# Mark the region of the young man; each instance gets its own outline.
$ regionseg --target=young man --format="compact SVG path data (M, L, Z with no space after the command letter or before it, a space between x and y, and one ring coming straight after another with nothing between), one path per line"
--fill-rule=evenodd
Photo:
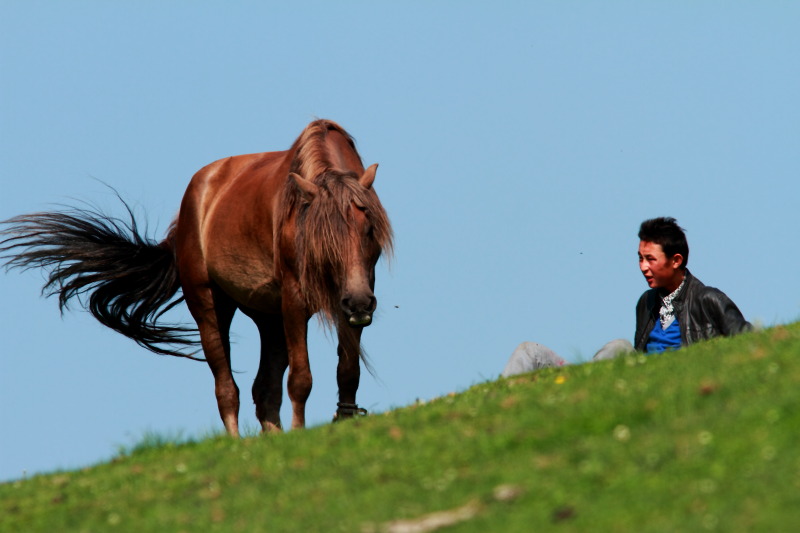
M684 231L673 218L663 217L643 221L638 235L640 240L638 256L640 269L650 289L641 296L636 307L636 330L634 341L636 350L652 353L660 352L721 335L730 336L751 329L750 323L746 321L737 306L720 290L706 286L691 274L687 268L689 251Z
M735 305L721 290L705 286L687 270L689 250L684 231L672 217L662 217L643 221L639 231L639 267L650 289L641 296L636 307L636 330L633 345L625 339L617 339L608 343L594 355L593 361L613 358L634 350L648 353L657 353L721 335L730 336L752 328ZM501 375L505 377L546 367L565 365L565 361L549 348L533 342L524 342L516 348Z

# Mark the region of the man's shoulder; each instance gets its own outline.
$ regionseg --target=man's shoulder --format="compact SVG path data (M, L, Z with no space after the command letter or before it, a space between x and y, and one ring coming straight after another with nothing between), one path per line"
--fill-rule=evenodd
M711 304L720 304L730 300L730 298L721 290L712 286L706 285L695 277L692 277L692 287L691 291L693 299L702 305Z
M723 292L723 291L715 287L709 286L703 286L701 290L698 291L697 298L701 303L712 303L717 304L725 302L731 299Z
M728 295L718 288L699 283L692 292L693 308L694 312L706 317L714 317L716 328L721 334L728 335L734 334L751 329L751 324L747 322L742 313Z
M637 307L652 306L656 300L658 289L649 289L644 291L637 302Z

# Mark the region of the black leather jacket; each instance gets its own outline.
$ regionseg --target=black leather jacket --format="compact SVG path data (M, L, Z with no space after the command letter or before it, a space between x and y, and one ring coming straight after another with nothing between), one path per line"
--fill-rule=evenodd
M747 322L738 308L722 291L705 285L686 270L684 286L679 295L675 297L673 304L680 329L682 346L721 335L730 336L752 328L751 324ZM641 296L636 307L636 330L634 339L636 351L644 351L650 334L659 315L661 300L658 289L650 289Z

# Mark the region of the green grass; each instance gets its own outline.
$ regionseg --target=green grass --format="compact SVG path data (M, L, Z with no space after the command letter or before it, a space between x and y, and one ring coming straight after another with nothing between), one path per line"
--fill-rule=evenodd
M426 531L424 524L448 525L447 531L785 531L800 520L800 323L726 339L718 339L669 354L563 367L474 386L462 393L354 421L274 436L234 440L223 436L178 444L151 436L110 463L79 471L55 473L0 485L0 531L247 531L338 531L349 532Z

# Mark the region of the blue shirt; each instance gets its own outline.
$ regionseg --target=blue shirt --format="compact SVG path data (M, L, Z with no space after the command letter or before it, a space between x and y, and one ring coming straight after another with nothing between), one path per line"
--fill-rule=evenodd
M679 325L676 318L666 329L663 329L660 320L656 320L656 324L650 334L648 342L645 350L648 355L654 353L661 353L667 350L671 350L678 349L681 344L681 338Z

